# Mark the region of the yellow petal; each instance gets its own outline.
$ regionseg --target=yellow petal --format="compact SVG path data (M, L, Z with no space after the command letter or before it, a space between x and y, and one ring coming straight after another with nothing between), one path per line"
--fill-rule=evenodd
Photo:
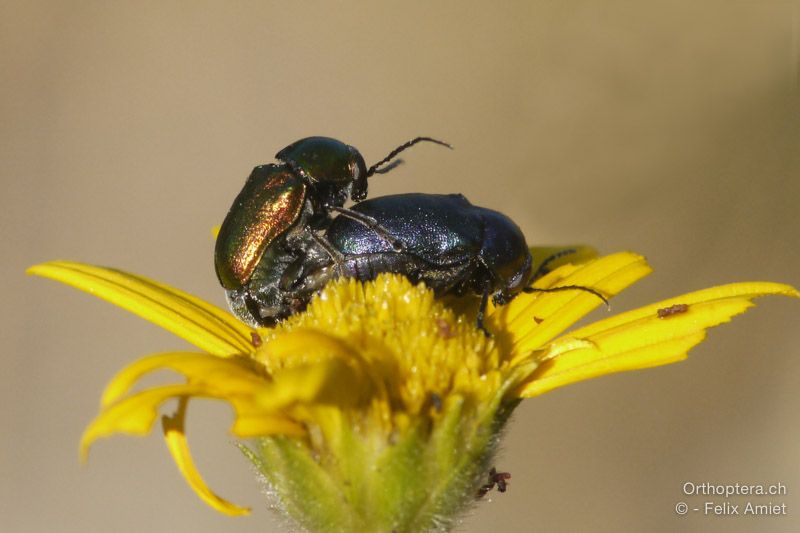
M278 410L298 404L317 405L334 405L340 407L348 407L367 400L374 389L364 378L363 374L341 359L331 358L314 364L290 368L277 374L274 382L259 393L259 404L269 411Z
M368 398L377 391L383 391L383 378L374 364L369 364L361 353L350 346L343 340L313 329L297 328L290 332L285 332L268 342L264 348L275 382L259 394L262 405L268 405L275 409L298 403L346 406L353 405Z
M149 433L158 414L158 408L162 402L172 398L199 396L204 392L202 387L190 385L171 385L146 390L118 402L102 410L83 433L80 445L80 453L82 461L86 460L90 447L95 440L118 433L140 436Z
M270 361L278 364L287 369L297 366L310 365L333 358L342 361L352 369L353 379L357 379L361 384L361 389L375 389L380 394L385 396L385 382L396 377L395 361L382 359L367 361L363 351L353 347L340 338L309 328L296 328L290 332L284 333L272 340L267 347Z
M547 268L547 272L551 272L561 265L567 264L571 264L575 265L587 262L597 257L598 253L596 249L587 245L569 245L565 246L545 246L529 247L533 260L534 269L538 268L544 261L548 261Z
M223 358L200 353L174 352L153 355L138 360L121 371L110 382L103 395L101 412L86 431L81 447L84 455L94 440L117 432L142 435L150 431L161 403L172 397L193 396L222 399L231 404L236 416L231 432L241 437L275 434L301 436L306 434L304 426L293 419L289 410L298 405L335 405L343 408L369 399L374 388L366 376L358 357L341 341L319 332L300 330L276 338L267 346L280 358L298 360L277 372L274 378L267 375L259 363L244 357ZM145 374L165 368L183 374L189 383L154 388L126 397L132 386ZM327 359L319 358L323 350L329 354Z
M184 352L167 352L142 358L127 366L115 375L104 390L101 401L101 406L106 407L117 401L128 392L131 388L144 374L158 370L171 370L182 374L193 384L210 384L213 389L222 391L227 390L240 393L251 392L269 382L262 367L254 361L243 357L224 358L202 353Z
M521 294L505 306L497 308L490 314L490 322L498 323L497 330L509 332L515 353L524 357L563 331L603 302L595 295L579 290L560 292ZM548 288L570 285L584 286L596 290L608 298L617 294L652 271L644 258L638 254L623 252L606 256L579 266L564 265L540 279L533 286L537 288Z
M788 285L760 282L752 282L720 286L676 297L591 324L552 342L549 348L537 354L540 364L519 391L519 397L531 397L568 384L611 373L663 365L684 359L689 349L705 339L705 329L727 322L753 305L750 300L756 297L770 294L800 297L797 291ZM682 305L677 313L662 317L658 311L676 305Z
M360 366L365 364L362 354L348 345L344 340L317 330L308 328L296 328L289 332L284 332L272 339L265 347L265 351L268 355L266 363L270 366L269 371L274 372L281 368L289 368L318 362L334 356Z
M691 313L694 304L730 298L743 298L748 300L765 295L782 295L796 298L800 296L797 290L789 285L771 282L738 282L709 288L674 297L620 314L605 319L588 325L573 332L574 336L588 336L600 331L627 324L639 318L654 317L658 315L658 310L667 308L677 304L685 304L690 306ZM681 315L674 315L663 321L670 323L682 317L693 316L689 313Z
M304 437L307 433L306 428L300 423L285 415L275 415L267 413L259 406L243 403L236 408L236 418L230 433L242 438L247 438L272 435L282 435L292 437Z
M123 398L103 409L86 429L81 439L80 450L82 460L86 459L90 447L96 439L119 433L141 436L150 432L157 416L161 404L171 398L198 397L219 399L227 402L234 408L235 416L232 432L241 437L276 434L285 434L295 436L305 435L304 427L273 406L260 403L257 398L265 388L265 383L243 380L226 383L213 383L214 378L219 376L208 376L209 382L162 386L149 389Z
M140 276L113 269L66 261L55 261L29 267L26 273L53 279L80 289L119 306L168 330L205 351L220 356L250 353L254 351L251 341L251 329L226 312L200 299L182 291Z
M187 400L183 397L179 402L177 412L172 417L162 416L162 427L168 448L177 466L189 485L204 502L216 510L231 516L238 516L250 514L250 509L238 506L220 497L210 489L200 475L194 463L190 453L184 431L184 425Z

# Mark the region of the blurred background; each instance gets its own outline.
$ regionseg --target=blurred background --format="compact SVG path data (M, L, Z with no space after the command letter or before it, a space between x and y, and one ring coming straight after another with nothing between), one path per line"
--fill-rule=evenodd
M517 221L533 244L591 243L603 251L633 250L646 254L656 272L613 302L614 313L705 286L741 280L775 280L800 285L800 139L798 89L800 11L793 1L619 2L411 2L390 3L186 2L4 2L0 8L0 213L3 238L0 379L0 529L11 532L280 531L227 430L232 416L225 404L195 402L188 429L196 460L211 486L226 498L256 508L250 518L227 518L206 507L185 485L159 437L106 439L96 445L88 468L77 463L78 437L97 409L101 389L114 372L141 355L188 346L157 327L71 288L22 274L29 264L60 258L113 266L152 277L225 305L213 269L211 227L220 223L251 169L294 140L310 135L334 136L359 148L369 164L414 135L431 135L454 143L454 152L423 144L404 155L406 164L370 182L371 196L411 191L465 194L473 203L501 210ZM460 531L797 531L800 526L800 387L800 303L774 297L731 324L714 330L683 364L584 382L523 403L510 426L497 467L514 475L508 493L493 493L466 517ZM751 501L786 503L789 516L750 517L676 516L674 506L681 500L695 506L723 497L684 496L683 483L784 483L789 495Z

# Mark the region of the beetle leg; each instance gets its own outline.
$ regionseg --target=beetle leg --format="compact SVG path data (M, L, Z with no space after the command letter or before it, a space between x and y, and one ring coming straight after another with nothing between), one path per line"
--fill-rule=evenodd
M245 307L252 317L253 320L260 326L275 327L276 321L272 318L265 317L262 315L261 306L248 289L243 296L243 302Z
M487 308L489 295L491 291L491 283L488 279L484 285L480 305L478 310L476 324L478 329L482 331L487 338L492 337L491 333L487 330L484 324L484 320L485 312Z
M340 274L343 274L342 265L344 258L342 254L337 250L333 246L325 237L319 235L314 230L307 226L305 229L314 242L318 244L331 258Z
M576 285L566 285L568 286L563 286L547 288L542 288L526 287L522 289L522 292L528 293L539 292L555 292L571 290L580 290L594 295L603 301L609 311L611 308L609 301L603 294L593 288Z
M395 238L389 233L387 229L380 225L375 218L353 210L338 206L333 205L326 206L328 210L340 213L340 215L360 223L369 228L389 243L395 251L400 252L405 251L405 245L399 240Z

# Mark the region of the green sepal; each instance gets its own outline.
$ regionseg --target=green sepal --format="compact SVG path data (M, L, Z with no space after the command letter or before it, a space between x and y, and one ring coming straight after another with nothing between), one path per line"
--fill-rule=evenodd
M455 394L448 396L438 412L433 407L428 415L416 417L414 425L388 435L380 428L369 425L347 423L347 417L339 418L331 439L322 439L320 428L312 429L307 440L270 437L257 439L252 449L244 448L245 454L262 474L276 500L272 505L307 531L331 533L359 532L404 533L431 531L449 531L459 516L474 503L479 489L486 481L486 476L494 456L499 435L517 402L501 402L505 386L492 401L479 404Z

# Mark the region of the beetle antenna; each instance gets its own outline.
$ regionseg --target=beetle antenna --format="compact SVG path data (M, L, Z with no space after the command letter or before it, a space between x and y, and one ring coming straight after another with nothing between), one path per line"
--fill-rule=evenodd
M521 290L525 293L542 292L556 292L572 290L580 290L592 294L602 300L609 312L611 309L610 303L606 297L598 291L592 288L578 285L565 285L567 286L562 286L547 288L542 288L526 287Z
M403 151L420 142L425 141L441 145L451 149L453 148L450 144L443 141L428 137L417 137L399 146L393 150L384 158L369 168L367 172L367 178L377 172L379 167L387 163Z
M384 167L374 170L374 174L385 174L402 164L404 164L404 159L396 159Z
M531 279L535 280L545 275L551 271L548 268L549 264L556 260L561 258L567 255L573 254L577 252L577 250L573 248L558 251L552 254L545 259L539 266L534 274Z

